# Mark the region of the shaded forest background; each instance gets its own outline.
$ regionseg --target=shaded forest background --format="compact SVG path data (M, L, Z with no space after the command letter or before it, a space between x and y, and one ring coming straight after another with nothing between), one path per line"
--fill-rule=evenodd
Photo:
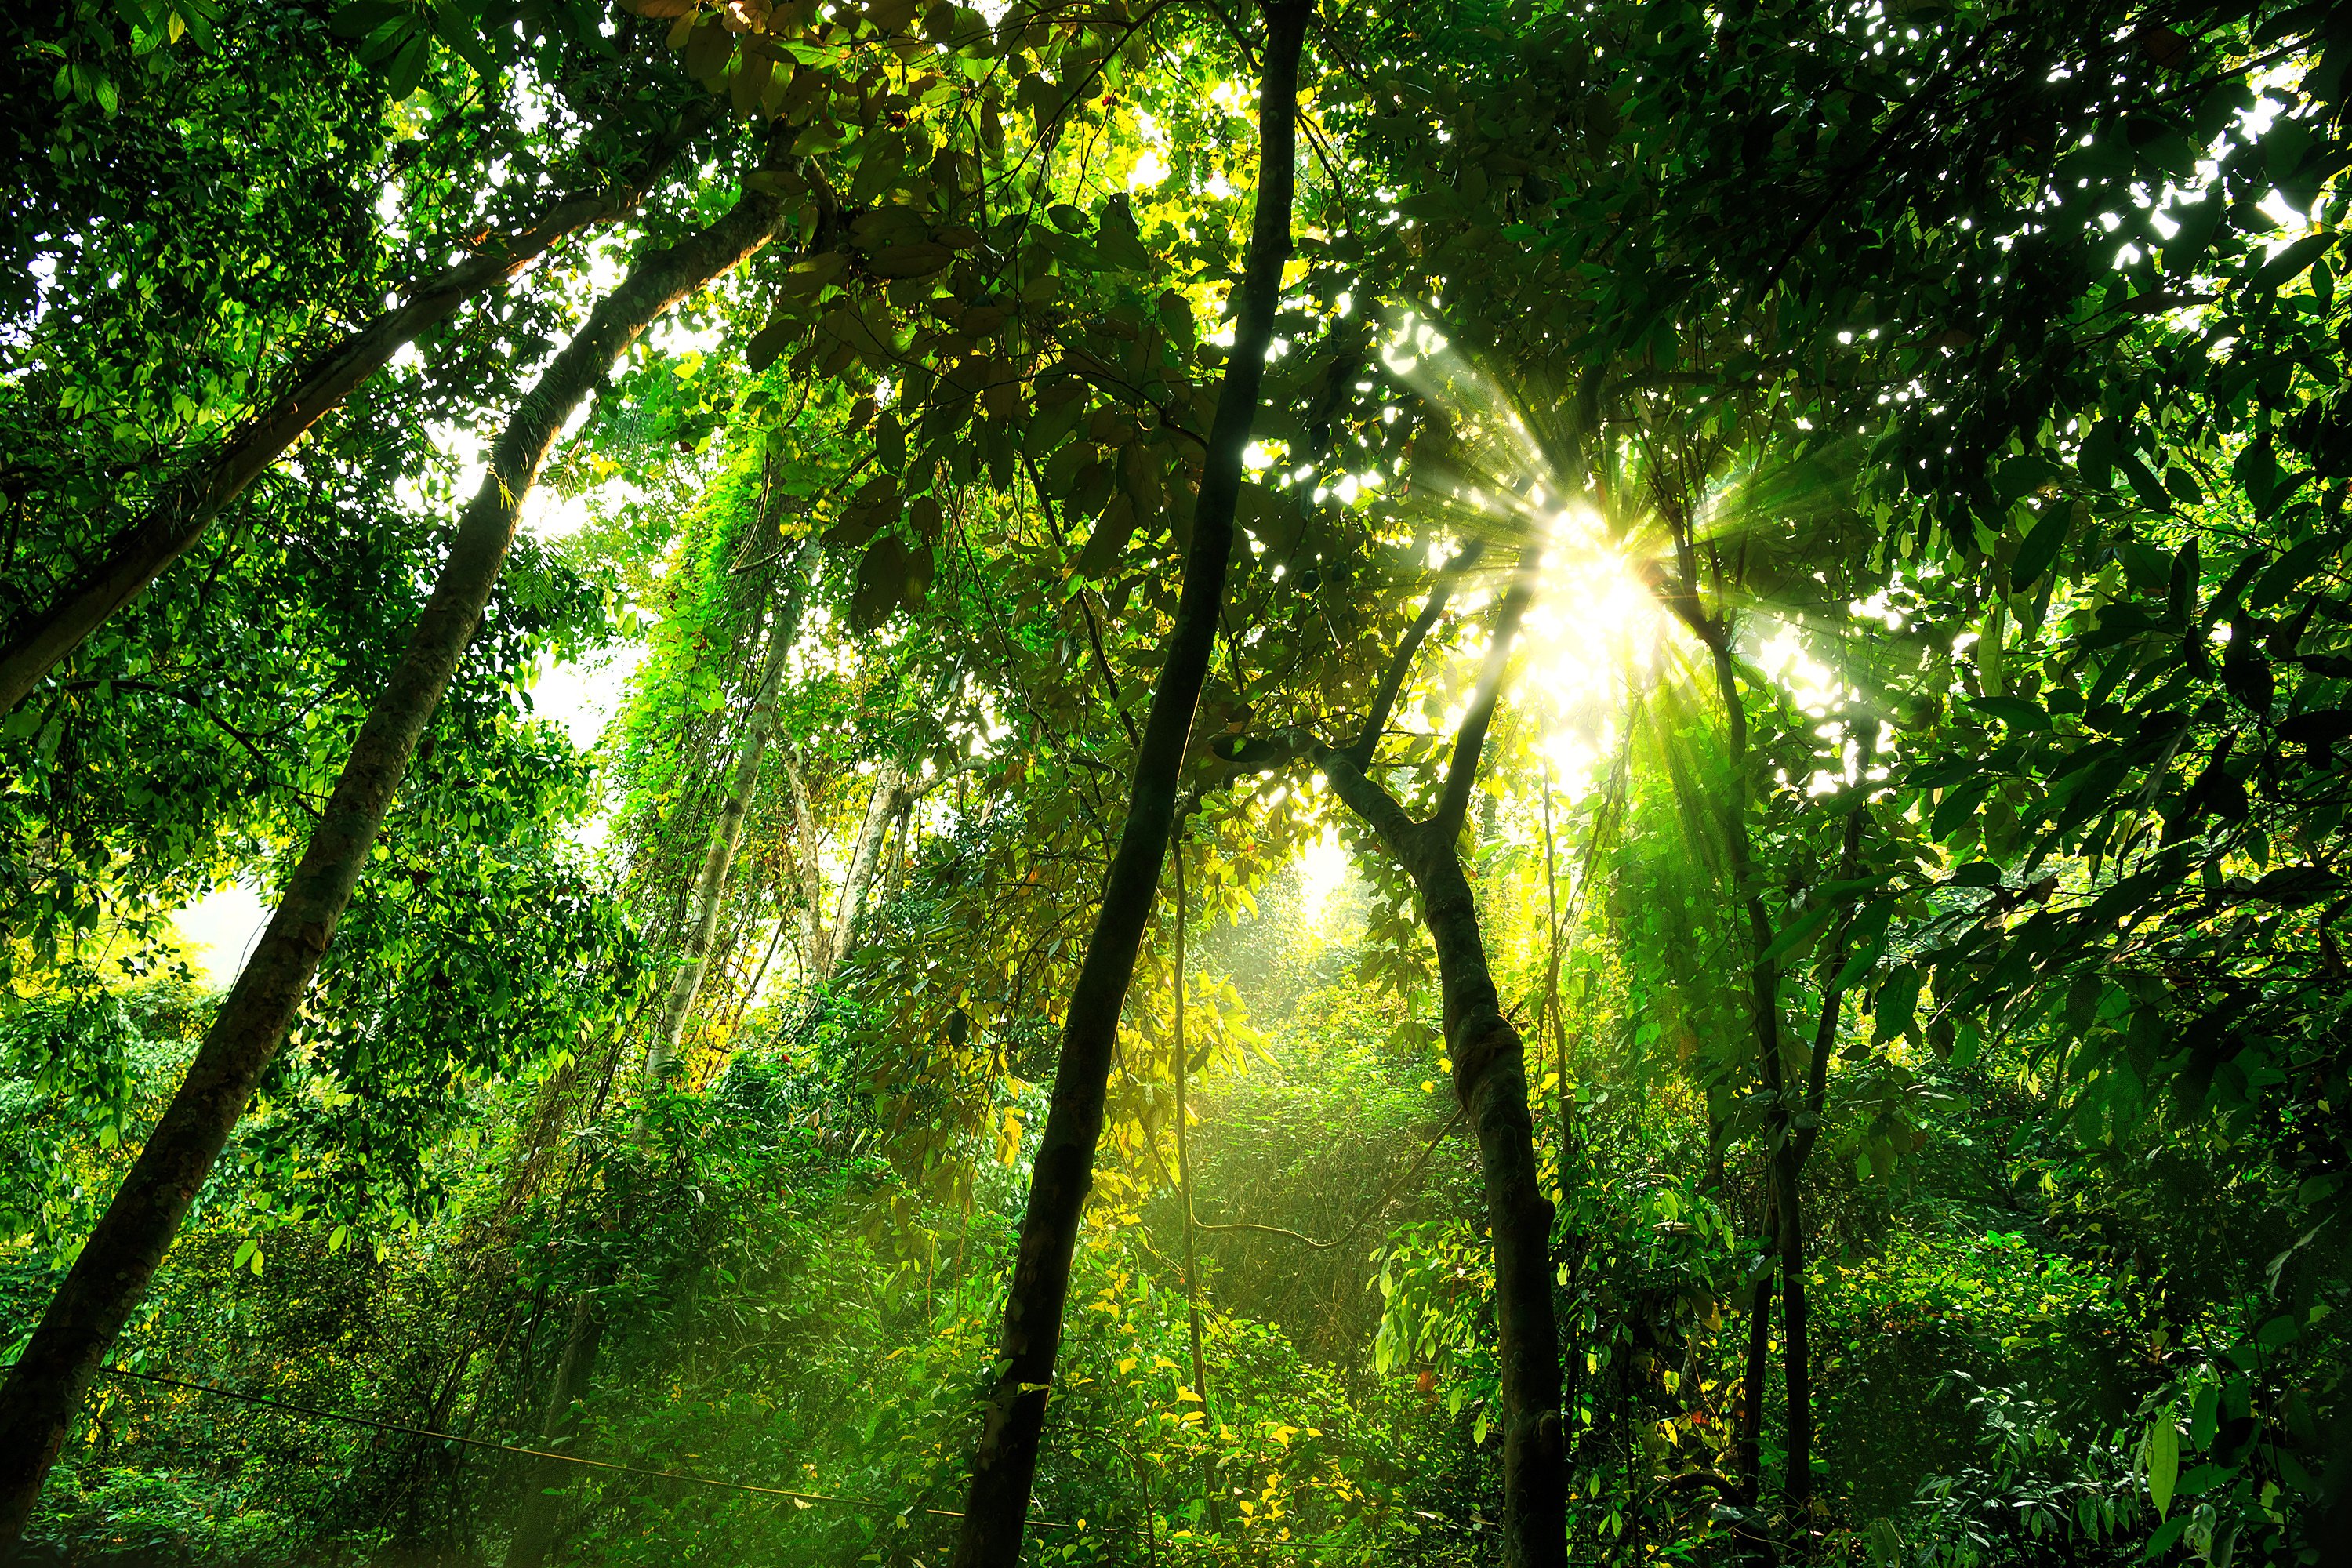
M2346 804L2352 699L2347 14L2327 5L1654 4L698 0L73 0L6 18L0 418L0 1524L22 1563L2324 1563L2352 1552ZM207 951L183 929L242 897L257 927Z

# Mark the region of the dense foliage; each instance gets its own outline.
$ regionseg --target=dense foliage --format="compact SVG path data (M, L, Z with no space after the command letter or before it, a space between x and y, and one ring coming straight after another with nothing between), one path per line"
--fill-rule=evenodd
M2322 1563L2352 1561L2352 837L2351 12L2324 4L1773 4L845 0L74 0L7 18L0 433L0 1560L77 1563ZM240 897L278 916L206 948L190 934Z

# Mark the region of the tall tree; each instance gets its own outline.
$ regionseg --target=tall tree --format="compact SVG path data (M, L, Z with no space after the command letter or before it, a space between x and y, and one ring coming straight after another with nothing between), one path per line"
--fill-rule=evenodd
M1000 1363L985 1405L956 1555L957 1568L1011 1568L1018 1562L1062 1330L1073 1256L1100 1135L1118 1021L1156 893L1175 815L1180 776L1217 636L1242 477L1289 255L1297 155L1297 80L1311 0L1275 0L1265 7L1257 110L1258 177L1246 263L1235 297L1235 332L1210 432L1173 628L1130 773L1125 822L1066 1013L1048 1118L1036 1152L1000 1342Z
M207 1031L186 1076L0 1390L0 1544L18 1538L90 1381L97 1373L247 1104L261 1074L278 1054L426 726L476 630L510 544L522 503L570 414L651 324L686 295L719 277L770 242L787 221L787 203L772 188L747 188L732 210L704 228L642 258L544 372L498 441L483 484L462 517L446 563L402 658L355 740L339 782L272 918Z
M1565 1440L1551 1256L1552 1205L1543 1196L1528 1093L1524 1039L1506 1015L1491 972L1477 904L1459 849L1470 800L1543 550L1540 542L1528 544L1496 609L1482 670L1455 737L1434 810L1419 821L1372 774L1379 742L1415 658L1452 592L1452 577L1443 578L1393 657L1358 737L1345 747L1298 740L1337 794L1394 860L1420 895L1423 922L1437 953L1445 1043L1457 1099L1478 1140L1496 1277L1497 1345L1503 1406L1504 1550L1507 1563L1529 1568L1565 1563L1567 1549Z

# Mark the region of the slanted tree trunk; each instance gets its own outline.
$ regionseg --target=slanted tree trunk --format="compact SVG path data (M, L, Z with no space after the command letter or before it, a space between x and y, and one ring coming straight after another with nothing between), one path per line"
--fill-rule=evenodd
M888 868L884 879L886 898L895 899L903 889L911 858L912 815L916 801L910 794L902 793L898 811L892 824L891 849L885 851L888 856Z
M1335 793L1370 828L1414 884L1439 962L1444 1027L1457 1096L1478 1137L1495 1265L1504 1440L1503 1553L1512 1568L1552 1568L1566 1562L1565 1461L1561 1374L1549 1245L1554 1209L1542 1193L1528 1089L1524 1040L1504 1015L1485 952L1475 898L1456 848L1507 658L1529 594L1535 563L1531 553L1502 604L1478 690L1455 742L1441 803L1432 818L1414 823L1390 792L1370 778L1366 765L1402 680L1398 674L1435 617L1426 611L1411 634L1362 736L1351 748L1312 748Z
M881 850L889 827L903 801L910 799L905 771L895 759L886 759L877 773L845 876L831 939L827 945L825 968L819 980L828 980L848 952L855 928L864 911L866 899L878 873Z
M1125 822L1067 1010L1049 1111L1034 1163L1001 1338L1000 1368L985 1405L954 1563L960 1568L1016 1568L1058 1349L1075 1245L1101 1131L1118 1025L1158 887L1194 716L1213 649L1232 545L1244 449L1249 442L1289 250L1295 170L1297 72L1310 7L1302 0L1267 3L1258 111L1259 184L1244 276L1237 290L1235 335L1210 436L1174 623L1134 763Z
M743 825L775 723L776 699L789 655L797 639L808 580L821 547L812 540L794 557L784 598L779 606L763 664L757 678L753 705L738 749L729 791L722 802L692 894L693 918L647 1051L646 1072L649 1084L657 1085L671 1070L684 1029L707 971L728 880L740 841Z
M723 897L774 721L777 694L799 630L811 573L822 548L813 539L795 556L755 682L753 704L737 753L732 775L691 894L692 919L684 952L667 989L642 1071L646 1089L657 1089L673 1068L684 1027L706 975ZM589 1284L578 1295L543 1418L542 1435L551 1449L566 1446L578 1431L580 1402L587 1392L605 1324L597 1306L600 1287ZM555 1546L569 1468L559 1460L541 1459L527 1467L525 1490L504 1560L505 1568L538 1568Z
M732 211L706 228L642 259L558 355L518 408L494 450L488 475L462 518L448 557L404 652L362 727L333 793L268 927L211 1024L183 1083L156 1125L0 1392L0 1548L18 1539L88 1386L143 1292L265 1070L280 1051L307 986L336 929L419 740L475 633L510 544L520 508L567 417L649 325L686 295L730 269L773 238L787 213L775 194L747 190Z
M300 368L289 390L232 433L216 450L167 487L141 520L119 533L40 610L26 614L7 628L0 654L0 715L14 710L41 679L100 625L194 544L215 517L322 417L383 367L400 349L478 296L509 281L559 241L585 226L625 215L704 116L691 111L677 131L656 146L623 187L564 198L529 228L501 239L412 289L405 302L373 318Z

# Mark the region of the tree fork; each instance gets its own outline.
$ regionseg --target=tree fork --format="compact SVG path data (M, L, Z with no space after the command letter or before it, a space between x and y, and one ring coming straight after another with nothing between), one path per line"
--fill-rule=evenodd
M1518 625L1530 598L1538 554L1529 550L1499 608L1485 667L1454 745L1439 807L1431 819L1417 824L1357 760L1361 747L1313 749L1336 794L1374 833L1413 881L1438 958L1445 1037L1456 1096L1478 1139L1496 1279L1498 1357L1504 1411L1504 1552L1511 1568L1555 1568L1566 1563L1566 1481L1561 1370L1550 1249L1554 1208L1541 1192L1522 1037L1502 1012L1485 952L1476 900L1455 848ZM1383 682L1384 700L1369 715L1366 734L1378 735L1402 681ZM1415 647L1433 619L1425 610L1405 644Z
M145 1289L265 1070L279 1053L305 991L331 939L418 742L477 628L510 544L521 505L566 419L628 347L675 302L750 257L773 237L788 216L779 196L747 189L733 210L706 228L644 258L561 352L510 419L407 647L360 731L329 803L268 927L211 1024L191 1067L0 1391L0 1548L19 1539L84 1394Z
M289 389L239 427L199 468L173 481L143 518L110 540L100 555L67 582L47 608L20 617L0 647L0 715L14 710L41 680L95 629L194 545L215 518L308 431L383 368L400 349L477 297L508 282L571 233L634 210L646 187L708 117L698 104L655 146L622 188L562 199L530 227L496 243L418 285L404 303L380 314L302 366Z
M1497 1335L1504 1403L1505 1560L1519 1568L1551 1568L1565 1562L1565 1440L1550 1245L1553 1207L1541 1194L1521 1036L1504 1016L1486 958L1474 893L1451 841L1410 820L1390 795L1359 770L1347 753L1326 749L1317 757L1338 795L1370 826L1410 875L1422 897L1423 922L1438 952L1446 1040L1456 1093L1478 1139L1496 1273Z
M1074 1249L1099 1139L1118 1024L1156 894L1173 823L1180 775L1214 645L1232 545L1244 454L1250 438L1291 241L1297 76L1310 0L1281 0L1266 5L1258 113L1259 181L1245 272L1238 289L1236 331L1210 436L1175 620L1130 777L1129 809L1067 1013L1048 1116L1035 1161L1000 1343L996 1376L985 1405L954 1563L957 1568L1013 1568L1018 1562L1061 1331Z

